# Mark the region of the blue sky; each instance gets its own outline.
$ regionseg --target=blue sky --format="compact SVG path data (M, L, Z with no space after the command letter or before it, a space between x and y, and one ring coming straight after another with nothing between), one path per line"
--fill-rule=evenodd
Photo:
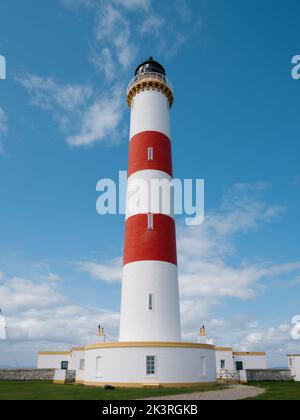
M178 219L178 241L183 334L186 340L195 339L199 325L204 322L216 343L251 350L269 350L270 365L284 365L286 352L299 352L300 343L290 337L292 316L299 314L300 270L299 239L300 233L299 104L300 82L291 78L292 56L300 54L299 1L285 1L191 0L64 0L28 1L2 0L0 7L0 52L7 60L7 80L0 80L0 304L8 320L10 340L0 344L0 365L12 365L11 353L13 349L20 365L34 365L37 348L62 348L92 340L98 323L104 323L111 340L117 336L120 293L120 272L123 241L123 216L100 217L96 212L96 184L100 178L117 178L119 171L127 168L129 120L125 90L137 64L151 55L163 63L175 88L175 102L172 112L173 161L176 178L205 178L206 221L200 228L188 228Z

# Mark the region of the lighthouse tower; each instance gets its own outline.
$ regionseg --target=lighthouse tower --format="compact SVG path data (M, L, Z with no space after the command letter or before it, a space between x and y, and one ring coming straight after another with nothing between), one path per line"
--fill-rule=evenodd
M173 92L162 65L151 58L136 68L135 76L129 85L127 95L127 100L131 110L131 118L128 175L128 184L127 201L131 198L131 188L134 183L142 181L144 186L148 188L149 196L148 207L143 209L137 207L133 210L127 207L126 220L120 330L120 342L177 342L181 342L176 243L175 223L170 204L167 215L163 213L163 202L170 202L171 197L151 196L151 182L155 180L160 181L172 181L172 168L170 122L170 109L173 103ZM161 194L169 194L163 189Z
M121 387L177 387L216 383L216 366L215 347L204 340L205 331L201 329L199 342L184 342L181 337L175 223L173 212L172 195L169 188L165 189L164 184L169 185L173 175L171 151L170 112L173 102L173 90L162 65L151 58L137 67L134 77L129 84L127 92L127 101L131 111L127 200L120 325L119 341L111 342L106 340L103 327L99 326L96 343L72 349L70 358L72 367L78 365L75 382L85 385L102 387L106 385ZM43 353L39 354L39 366L58 366L67 359L65 353ZM159 183L161 187L159 193L151 186ZM140 205L130 205L136 201Z

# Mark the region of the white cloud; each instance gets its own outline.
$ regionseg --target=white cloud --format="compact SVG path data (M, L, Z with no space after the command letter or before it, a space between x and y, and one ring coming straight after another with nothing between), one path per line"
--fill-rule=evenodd
M114 80L118 77L117 67L112 55L110 48L105 47L106 48L102 48L100 52L96 49L93 50L90 56L90 60L92 64L94 64L98 71L103 73L105 77L108 82L112 82Z
M97 141L104 141L108 139L110 142L117 138L116 134L116 130L121 123L124 111L122 91L117 85L113 90L93 103L82 115L80 131L78 134L68 136L67 140L70 145L78 147L80 146L89 145Z
M151 34L149 35L157 34L159 33L165 22L163 18L157 15L152 15L147 18L142 24L140 28L141 35L142 34Z
M67 349L75 345L83 345L95 341L95 336L98 324L104 325L109 339L116 339L119 323L119 314L109 310L104 310L100 308L86 307L71 303L59 290L57 282L39 282L17 277L8 277L3 274L0 278L0 306L7 321L8 341L1 344L0 361L0 366L9 365L15 366L12 356L13 351L21 366L25 365L36 366L36 351L44 349Z
M122 278L122 258L116 258L103 264L88 261L86 262L81 262L77 264L79 269L83 271L87 272L93 277L102 281L106 283L120 283Z
M88 145L97 141L114 141L116 132L122 120L123 114L125 107L124 95L120 87L116 85L111 89L107 89L106 93L102 95L95 91L88 85L67 85L59 84L51 78L43 78L33 75L28 75L24 78L16 80L26 89L30 96L32 105L50 111L55 121L59 122L61 128L66 135L68 143L73 146L79 146Z
M114 52L123 69L128 69L135 59L137 51L137 48L132 41L130 25L130 21L118 10L110 4L106 4L99 8L96 16L95 31L96 41L105 43L105 49L110 45L114 48Z
M148 10L150 6L151 2L151 0L113 0L111 1L117 5L124 7L131 10L141 9Z
M60 280L60 276L54 273L50 272L46 275L41 276L41 279L47 281L52 282L56 282Z
M300 272L300 261L277 264L262 261L258 262L243 261L233 264L231 258L237 259L238 253L235 247L235 239L237 234L241 235L272 221L283 214L284 208L277 205L271 205L263 201L260 196L265 187L262 183L253 186L238 184L232 188L224 198L220 211L207 214L204 224L198 227L185 227L179 229L178 244L180 279L180 286L182 301L182 319L186 330L198 328L199 319L208 319L216 306L221 305L229 298L244 300L254 299L265 290L265 280L270 280L281 275Z
M29 74L22 78L15 79L26 89L30 96L32 104L41 108L54 110L58 108L61 110L71 112L75 111L79 107L85 104L92 94L92 90L91 86L85 85L71 85L67 84L65 85L57 83L52 77L44 78L34 75Z

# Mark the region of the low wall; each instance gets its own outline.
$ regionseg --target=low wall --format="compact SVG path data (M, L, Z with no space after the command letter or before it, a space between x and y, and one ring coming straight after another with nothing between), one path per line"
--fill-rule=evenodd
M0 381L35 381L33 380L52 381L54 378L54 369L0 369Z
M250 381L293 381L292 374L291 376L291 371L288 369L253 369L251 370L247 370L247 380Z

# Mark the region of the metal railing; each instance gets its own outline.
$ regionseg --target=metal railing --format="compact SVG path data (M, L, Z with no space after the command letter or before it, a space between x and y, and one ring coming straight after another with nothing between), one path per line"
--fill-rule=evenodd
M127 90L127 95L133 86L137 83L146 79L150 79L148 78L154 79L158 81L162 82L171 89L172 93L173 91L173 87L167 77L159 73L153 72L145 72L145 73L138 75L133 78L128 85Z
M217 380L220 382L240 382L240 372L235 370L236 371L231 371L224 369L223 369L217 372Z

